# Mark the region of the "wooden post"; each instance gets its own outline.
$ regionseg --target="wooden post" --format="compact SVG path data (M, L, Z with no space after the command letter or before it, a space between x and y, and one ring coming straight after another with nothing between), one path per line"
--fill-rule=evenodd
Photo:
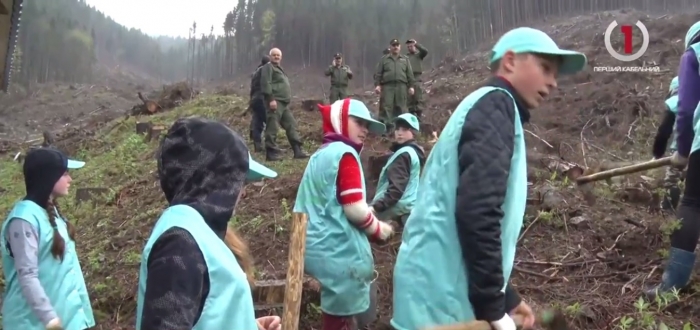
M307 221L307 215L302 213L294 213L292 218L288 264L288 270L286 278L286 286L284 302L284 308L282 320L282 329L287 330L299 330L299 324L302 294L304 270L304 261Z

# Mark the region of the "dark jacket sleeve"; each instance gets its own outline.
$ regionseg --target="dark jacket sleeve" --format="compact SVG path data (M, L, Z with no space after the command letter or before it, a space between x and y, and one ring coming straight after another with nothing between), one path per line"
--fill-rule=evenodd
M260 68L261 72L260 83L260 90L263 96L265 101L269 103L274 99L272 95L273 92L272 87L272 79L273 71L272 64L268 63Z
M511 284L510 283L506 286L505 295L505 310L509 313L514 309L520 304L522 300L520 296L517 291L513 288Z
M422 60L426 58L428 54L429 53L427 49L421 45L417 43L416 44L416 48L418 49L419 53L419 58Z
M501 291L505 285L502 265L501 228L500 223L504 215L501 207L505 200L511 160L514 147L514 125L515 107L512 98L503 92L495 91L482 97L469 111L463 126L458 148L459 178L456 200L456 224L464 261L468 271L469 298L474 308L476 318L490 322L498 320L506 313L505 295Z
M162 234L155 242L148 258L148 275L144 300L141 330L179 330L192 329L200 317L210 287L207 267L203 255L196 242L190 233L180 228L171 228Z
M659 158L663 157L666 151L669 138L670 138L673 133L673 127L675 123L676 117L675 113L667 109L663 120L661 124L658 128L653 145L652 153L655 158Z
M386 172L388 184L387 190L382 198L373 204L374 211L383 212L396 204L402 197L408 185L410 179L411 163L410 153L405 152L398 156L389 166Z

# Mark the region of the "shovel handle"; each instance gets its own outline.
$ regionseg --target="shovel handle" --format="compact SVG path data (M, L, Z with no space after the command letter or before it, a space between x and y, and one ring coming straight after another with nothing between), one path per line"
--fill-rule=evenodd
M672 157L667 157L622 167L608 170L585 176L578 177L576 180L578 184L583 184L608 179L614 177L658 168L666 166L672 165Z
M448 325L444 325L426 328L421 330L491 330L493 329L490 323L486 321L480 320L475 321L467 322ZM523 317L517 314L511 316L513 319L517 327L520 328L523 323Z

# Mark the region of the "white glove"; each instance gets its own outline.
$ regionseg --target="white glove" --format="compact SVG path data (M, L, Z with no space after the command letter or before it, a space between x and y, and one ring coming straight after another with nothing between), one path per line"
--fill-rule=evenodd
M388 223L379 220L375 218L373 223L366 228L365 229L365 233L369 236L375 239L381 240L385 240L392 236L394 232L393 226ZM377 227L380 229L377 231Z
M61 322L59 318L55 318L53 319L47 323L46 328L48 330L62 330L63 328Z
M517 330L516 324L515 323L513 319L507 314L505 314L504 317L499 320L492 322L491 323L492 328L495 330Z
M378 238L382 240L386 240L394 234L394 230L393 226L386 222L382 221L378 221L380 229Z

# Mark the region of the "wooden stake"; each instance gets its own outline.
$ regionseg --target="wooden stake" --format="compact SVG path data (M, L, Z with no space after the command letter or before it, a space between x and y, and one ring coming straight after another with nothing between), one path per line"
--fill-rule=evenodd
M300 317L304 270L304 260L307 224L307 215L302 213L294 213L292 220L290 240L288 264L288 270L286 278L286 288L284 302L284 308L282 320L282 329L287 330L298 330Z

